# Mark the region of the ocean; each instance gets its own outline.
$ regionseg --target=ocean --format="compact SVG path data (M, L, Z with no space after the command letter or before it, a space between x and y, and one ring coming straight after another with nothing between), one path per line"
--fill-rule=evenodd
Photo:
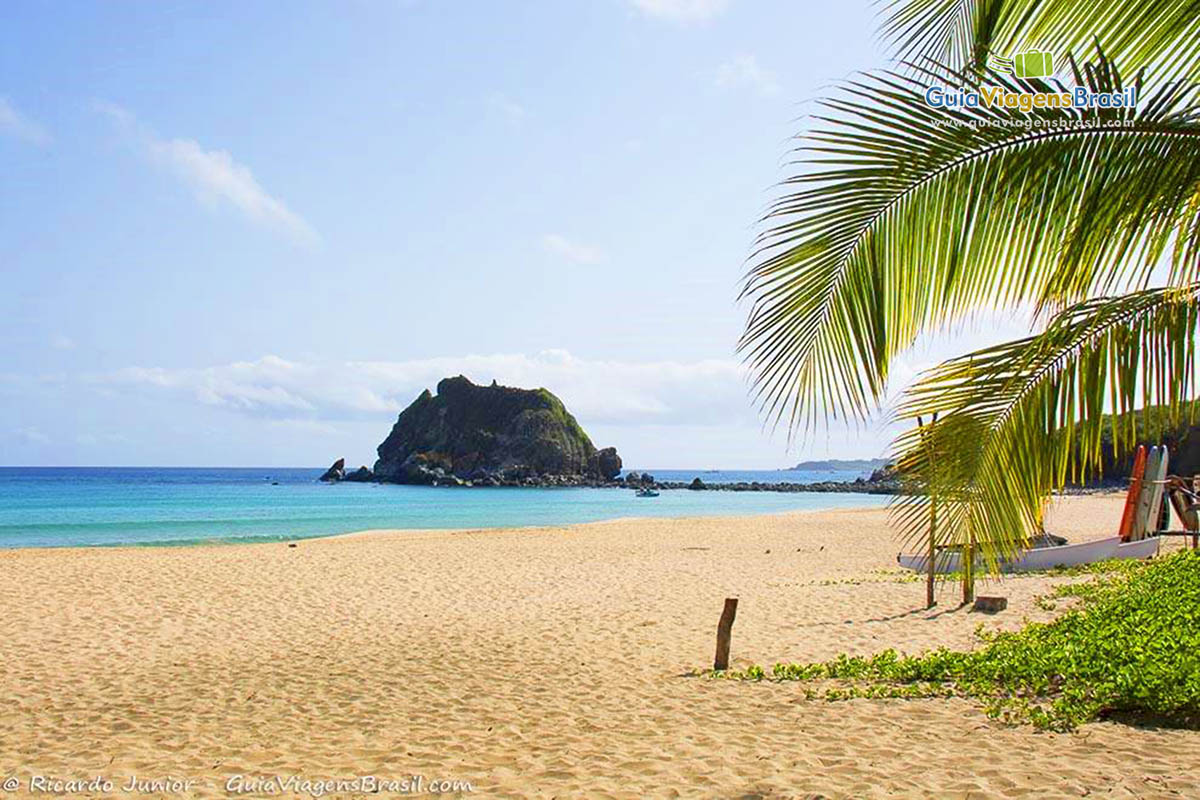
M350 483L329 485L318 482L321 468L66 468L0 467L0 548L126 545L165 545L298 539L378 528L431 529L559 525L628 517L722 516L884 505L888 498L864 494L664 491L656 498L638 498L631 490L575 488L483 488L461 489ZM748 481L805 483L829 480L854 480L861 472L649 470L659 480L688 481L697 476L707 483Z

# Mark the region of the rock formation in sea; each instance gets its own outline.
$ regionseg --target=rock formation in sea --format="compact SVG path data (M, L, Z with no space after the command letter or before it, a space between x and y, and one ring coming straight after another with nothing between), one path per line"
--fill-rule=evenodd
M345 478L345 462L344 458L338 458L331 466L320 478L319 480L326 482L337 482Z
M609 484L619 475L622 463L614 447L598 450L560 400L546 389L529 390L497 385L479 386L462 376L440 380L435 395L426 390L400 414L388 437L378 446L373 478L386 482L433 485L566 485Z
M371 470L365 466L361 466L355 471L347 473L345 469L345 458L338 458L331 466L318 480L333 483L342 481L353 482L367 482L375 480Z
M371 469L364 465L353 472L345 474L343 480L350 482L370 482L375 480L375 476Z
M438 486L571 486L650 487L704 491L742 491L894 493L899 486L891 475L879 480L806 484L766 482L707 483L697 478L691 481L660 481L648 472L632 472L621 478L622 462L614 447L598 449L559 399L546 389L530 390L497 385L480 386L460 375L440 381L435 394L425 390L399 416L387 438L377 447L378 458L372 470L364 466L347 473L344 459L338 459L320 479L331 482L381 482Z

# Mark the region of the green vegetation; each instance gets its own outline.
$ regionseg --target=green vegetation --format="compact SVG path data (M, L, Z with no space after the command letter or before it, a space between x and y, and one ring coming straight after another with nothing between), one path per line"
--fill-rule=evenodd
M388 436L379 447L375 473L381 480L405 483L426 483L445 479L445 475L510 483L554 476L609 481L620 472L621 464L615 449L597 450L584 430L557 397L544 388L529 390L497 385L476 385L463 375L439 381L436 396L426 391L401 413Z
M1040 528L1049 494L1098 469L1104 432L1118 456L1137 441L1129 426L1103 426L1103 415L1161 404L1173 422L1185 418L1195 398L1197 327L1200 322L1200 83L1200 9L1193 3L1149 4L1135 0L1003 0L963 3L940 0L897 0L882 4L883 34L898 59L895 67L856 78L819 103L799 141L793 169L767 213L742 294L752 305L740 346L754 375L755 394L767 418L806 431L834 419L867 419L888 399L895 360L923 336L983 311L1039 311L1031 336L956 357L921 375L892 412L909 426L896 443L897 466L909 489L895 505L898 526L921 553L931 544L975 547L993 571ZM1004 93L1118 92L1136 86L1137 107L1070 107L1019 109L981 102L939 107L927 101L931 91L978 96L1001 89ZM992 64L1029 50L1051 53L1056 74L1020 79Z
M776 664L769 674L760 666L708 676L740 680L837 681L838 685L806 692L811 699L892 698L959 696L982 700L990 716L1014 722L1023 721L1044 729L1067 730L1105 714L1120 713L1151 717L1168 724L1200 727L1200 551L1186 551L1149 563L1126 561L1091 567L1098 579L1057 587L1055 596L1080 598L1082 605L1049 623L1031 623L1018 632L980 633L985 646L973 651L936 650L919 656L907 656L890 649L869 657L842 656L824 663Z
M1120 441L1133 441L1150 444L1165 443L1171 447L1172 473L1191 474L1200 470L1200 437L1195 434L1192 427L1200 417L1200 402L1192 401L1175 410L1163 405L1155 405L1122 414L1106 414L1102 417L1099 441L1100 462L1084 476L1088 479L1099 478L1111 479L1128 477L1132 466L1132 455L1127 448L1122 452Z

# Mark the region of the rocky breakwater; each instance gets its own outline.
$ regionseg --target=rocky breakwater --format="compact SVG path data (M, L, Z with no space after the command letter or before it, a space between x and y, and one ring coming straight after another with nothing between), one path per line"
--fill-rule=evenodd
M666 490L683 489L694 491L773 492L796 493L804 492L817 493L855 493L891 495L900 493L900 484L895 475L885 470L877 470L868 478L859 478L853 481L828 481L812 483L772 482L761 482L705 483L699 476L690 481L658 481L650 473L640 474L633 471L625 477L625 485L632 487L643 486Z
M498 385L480 386L461 376L439 381L435 395L426 390L401 413L387 438L377 448L378 459L372 469L346 475L341 459L327 474L329 480L338 480L339 465L343 478L393 483L438 486L615 486L623 464L614 447L598 449L558 398L546 389L529 390Z

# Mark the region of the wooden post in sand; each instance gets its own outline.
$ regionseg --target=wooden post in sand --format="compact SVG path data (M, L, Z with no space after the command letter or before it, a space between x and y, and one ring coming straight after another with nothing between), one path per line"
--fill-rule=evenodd
M930 527L928 557L928 566L926 584L927 610L936 606L935 591L936 545L937 513L936 500L930 499Z
M732 627L736 614L738 602L738 598L725 598L723 611L718 624L716 650L714 662L714 671L723 671L728 669Z
M929 495L930 511L930 518L927 563L926 597L928 610L936 606L935 591L936 547L937 525L937 508L936 499L931 491ZM930 462L930 470L935 468L935 455L930 444L930 436L926 435L925 440L928 453L927 457ZM930 427L929 434L933 433L933 426L937 419L937 412L934 412ZM919 428L923 430L924 426L922 419L919 415L917 419Z
M975 576L974 572L975 542L973 530L969 536L969 541L964 553L963 568L962 601L964 605L972 603L975 598Z

